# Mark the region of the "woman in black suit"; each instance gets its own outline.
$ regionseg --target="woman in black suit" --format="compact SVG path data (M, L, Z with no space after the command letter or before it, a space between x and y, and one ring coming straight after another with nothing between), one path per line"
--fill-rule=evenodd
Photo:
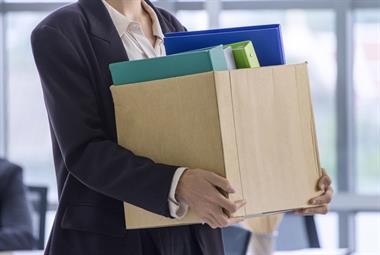
M139 255L143 254L182 255L204 254L219 255L224 254L220 228L235 223L242 219L229 219L223 212L222 208L232 212L244 205L244 201L231 201L225 198L216 190L215 185L229 193L234 191L226 179L200 169L187 169L178 177L179 166L164 165L134 154L130 151L117 145L113 104L109 88L112 83L108 67L110 63L128 60L128 56L133 56L135 52L127 52L130 45L140 43L137 37L155 47L160 33L152 26L156 23L152 17L156 15L162 33L186 30L176 18L166 11L155 7L147 0L108 0L104 2L100 0L80 0L54 12L42 21L32 33L32 46L36 64L40 75L50 124L59 194L59 205L55 221L45 254L54 255ZM182 205L189 205L202 220L208 224L177 227L126 231L125 227L122 200L155 213L170 217L175 217L169 207L168 200L177 202ZM115 23L111 17L107 4L119 13L114 16L129 16L141 26L140 36L136 36L132 41L124 41L119 29L120 25ZM173 184L176 178L175 198L169 200Z

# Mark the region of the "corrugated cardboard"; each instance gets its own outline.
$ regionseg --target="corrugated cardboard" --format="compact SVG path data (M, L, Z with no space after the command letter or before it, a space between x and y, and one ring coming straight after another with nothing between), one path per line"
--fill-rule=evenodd
M233 216L247 217L270 214L298 208L309 207L308 200L320 194L316 188L316 184L321 175L318 157L307 70L307 64L300 64L204 73L122 86L112 86L111 89L114 100L118 138L119 144L131 150L136 154L146 156L157 162L168 164L209 170L228 178L237 191L230 196L232 200L245 199L248 204ZM190 211L184 219L180 220L166 218L125 203L125 216L127 229L168 226L197 223L201 221Z

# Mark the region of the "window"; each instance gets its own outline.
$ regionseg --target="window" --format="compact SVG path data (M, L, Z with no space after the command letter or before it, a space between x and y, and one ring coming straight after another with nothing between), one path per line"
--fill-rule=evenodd
M49 188L49 199L54 203L57 199L57 193L53 162L49 128L41 87L37 71L35 67L30 44L30 34L32 30L47 13L16 12L18 13L10 13L6 15L6 35L8 75L8 144L8 155L9 159L21 165L24 169L24 176L25 182L29 185L47 185Z
M380 194L380 14L379 16L380 9L373 9L371 10L359 10L354 13L354 79L356 126L356 150L357 156L356 160L357 176L357 181L356 185L358 193L367 194ZM358 252L374 253L378 253L380 249L379 239L380 235L380 213L358 213L355 218L357 231L356 236L356 243Z
M361 193L380 194L380 14L380 9L362 10L355 12L354 33L354 76L355 102L357 133L356 139L357 145L357 190Z
M182 10L176 12L176 16L188 30L198 30L207 29L208 25L207 20L207 12L202 10L198 11L188 11Z
M379 240L380 234L380 213L358 213L355 220L357 230L356 231L356 240L357 250L361 255L361 253L366 254L379 254L380 248L380 244Z

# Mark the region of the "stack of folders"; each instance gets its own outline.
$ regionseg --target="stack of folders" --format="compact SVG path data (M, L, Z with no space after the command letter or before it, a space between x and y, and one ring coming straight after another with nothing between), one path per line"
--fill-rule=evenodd
M276 24L274 25L267 25L219 29L185 32L167 33L164 40L167 56L150 59L114 63L110 65L110 69L114 85L120 85L181 76L213 71L218 71L276 65L283 65L285 62L281 36L280 26Z
M162 57L114 63L110 65L110 69L113 81L113 85L122 85L169 78L212 71L220 71L244 68L260 67L260 65L251 41L245 41L226 45L219 45L214 47L186 52Z

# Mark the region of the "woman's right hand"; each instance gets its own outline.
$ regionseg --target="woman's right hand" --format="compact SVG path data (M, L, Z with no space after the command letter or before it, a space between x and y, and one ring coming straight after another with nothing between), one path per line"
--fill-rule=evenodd
M231 201L223 195L218 189L220 189L227 193L234 193L235 191L227 179L212 172L200 169L187 169L182 175L177 186L176 193L176 200L186 203L203 222L208 224L211 228L223 228L240 222L245 219L242 217L229 217L224 213L223 209L228 211L231 215L244 206L246 202L241 200L237 201Z

